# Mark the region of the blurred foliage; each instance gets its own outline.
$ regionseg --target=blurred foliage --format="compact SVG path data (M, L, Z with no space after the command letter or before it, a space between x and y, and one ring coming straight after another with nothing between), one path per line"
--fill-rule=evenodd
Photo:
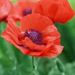
M61 34L61 44L64 45L64 50L62 54L58 57L53 59L45 58L38 58L38 60L37 64L35 64L37 67L38 74L35 75L75 75L75 16L74 18L65 24L64 25L62 24L56 23L56 26ZM9 43L2 38L0 37L0 75L14 75L12 74L17 75L33 75L32 73L33 69L32 62L32 58L29 56L23 55L19 50ZM5 28L6 26L7 25L3 22L1 22L0 25L0 34L1 36L1 34ZM74 8L72 9L75 9L74 4L75 6L75 0L69 0L69 3L70 1L72 7Z

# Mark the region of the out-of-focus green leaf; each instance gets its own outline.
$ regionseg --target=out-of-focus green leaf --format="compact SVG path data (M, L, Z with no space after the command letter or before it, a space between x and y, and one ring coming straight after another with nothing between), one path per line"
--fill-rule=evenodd
M68 0L73 9L75 10L75 0Z
M75 32L75 16L72 20L63 25L64 24L59 24L57 23L56 25L58 29L61 34L61 41L63 42L61 42L64 47L64 49L63 54L61 58L63 59L63 61L68 62L69 61L70 62L75 60L74 58L75 56L75 34L74 36ZM62 58L62 57L63 57L64 58Z
M51 71L53 67L55 67L56 62L55 64L56 60L54 59L42 58L41 58L38 63L38 69L39 75L48 75L49 71Z

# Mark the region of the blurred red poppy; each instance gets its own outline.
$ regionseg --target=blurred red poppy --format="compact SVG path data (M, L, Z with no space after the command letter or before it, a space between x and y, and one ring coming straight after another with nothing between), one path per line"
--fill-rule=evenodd
M35 9L35 12L37 12L41 14L42 15L48 16L50 18L55 22L56 22L64 23L71 19L74 15L74 12L71 7L68 1L69 0L40 0L40 1L37 5Z
M8 14L8 19L11 18L12 18L16 21L20 20L22 16L20 15L17 7L15 6L17 5L13 5L11 10L10 11L9 16Z
M10 1L8 0L0 0L0 22L1 20L5 20L5 19L8 15L12 5Z
M11 17L15 19L19 19L19 20L24 16L29 15L27 14L32 14L33 10L33 8L34 8L36 3L32 1L26 0L19 0L13 7L11 10L10 15L9 13L9 17Z
M42 16L39 14L32 14L28 15L25 17L21 19L21 24L18 28L14 20L10 19L8 21L7 29L4 31L2 37L4 38L15 46L19 49L20 49L20 51L24 54L31 55L31 56L46 57L51 57L49 58L55 57L61 53L63 49L63 46L60 45L60 35L58 31L57 32L57 28L53 25L53 23L48 17Z

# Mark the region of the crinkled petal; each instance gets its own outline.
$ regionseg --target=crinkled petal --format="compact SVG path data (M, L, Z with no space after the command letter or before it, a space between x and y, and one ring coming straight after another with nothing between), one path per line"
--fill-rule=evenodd
M48 26L51 25L53 25L53 22L47 17L43 16L39 14L32 14L27 16L23 18L22 17L21 24L21 30L25 31L26 30L33 29L38 31L41 32Z

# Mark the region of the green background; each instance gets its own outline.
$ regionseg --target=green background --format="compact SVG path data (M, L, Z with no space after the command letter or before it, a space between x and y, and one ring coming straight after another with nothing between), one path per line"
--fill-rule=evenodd
M34 61L36 61L35 64L37 67L36 75L75 75L75 16L74 18L65 24L64 25L60 24L57 24L56 22L56 26L61 34L61 44L64 45L64 50L62 54L58 57L53 59L43 58L38 58ZM0 75L33 75L32 70L33 72L32 59L32 58L28 56L22 54L19 50L9 43L4 40L4 39L0 37ZM5 23L2 22L0 26L0 35L1 33L4 29L5 27ZM73 9L75 10L75 0L69 0L70 3Z

